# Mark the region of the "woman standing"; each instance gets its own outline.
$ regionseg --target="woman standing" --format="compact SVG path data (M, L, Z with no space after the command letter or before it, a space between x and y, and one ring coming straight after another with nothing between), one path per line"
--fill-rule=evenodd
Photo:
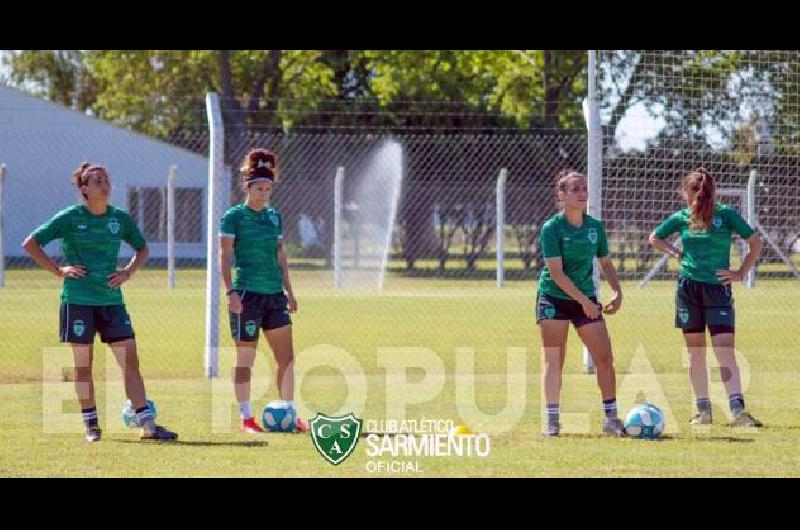
M140 372L134 331L119 288L145 263L149 254L146 242L136 224L127 212L108 204L111 186L107 168L85 162L73 173L73 183L79 189L83 202L64 209L29 235L22 246L41 267L64 279L61 297L60 322L60 341L71 343L75 362L74 373L75 385L86 429L86 442L101 440L92 375L93 345L95 334L99 333L102 341L110 346L123 372L125 391L135 410L133 424L141 428L141 440L175 441L179 435L155 424L154 413L147 405L144 383ZM42 247L59 238L67 265L59 267L44 253ZM124 240L136 251L131 261L121 270L116 270L120 243Z
M716 202L714 177L700 166L684 178L682 191L688 207L673 214L661 223L650 236L649 241L655 248L680 260L680 266L676 296L675 327L682 330L689 354L689 373L696 400L697 413L689 422L695 425L712 424L712 409L708 391L705 329L709 330L713 347L719 363L722 377L729 399L729 404L733 419L730 426L759 427L763 424L746 412L739 370L734 348L735 316L731 283L743 280L760 255L762 240L733 207ZM730 270L731 232L739 234L749 244L749 250L739 270ZM664 240L674 233L680 233L682 251Z

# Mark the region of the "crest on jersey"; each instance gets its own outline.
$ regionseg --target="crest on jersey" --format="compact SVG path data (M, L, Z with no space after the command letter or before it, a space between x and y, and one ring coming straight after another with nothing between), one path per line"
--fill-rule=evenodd
M720 228L722 224L722 219L719 217L715 216L712 220L712 225L716 228Z
M110 219L109 220L107 226L109 230L112 234L117 234L119 231L120 226L118 220L114 218Z
M592 242L590 243L594 244L597 242L597 230L594 228L589 228L588 231L588 239Z

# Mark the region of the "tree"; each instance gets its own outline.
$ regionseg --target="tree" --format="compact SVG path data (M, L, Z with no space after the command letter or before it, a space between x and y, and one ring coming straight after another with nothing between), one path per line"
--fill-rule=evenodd
M9 79L12 84L25 87L34 94L79 110L86 110L95 99L99 87L90 73L85 71L82 52L75 50L15 50L6 52L2 63L10 68Z
M748 119L744 112L760 114L772 123L777 133L773 141L784 146L794 144L800 136L796 108L800 104L796 81L800 68L797 51L774 51L701 50L626 51L603 53L597 86L603 93L604 113L611 116L603 126L605 138L614 138L618 126L628 109L641 102L653 117L662 117L666 123L661 138L682 139L711 148L707 139L713 130L730 146L741 140L740 124Z

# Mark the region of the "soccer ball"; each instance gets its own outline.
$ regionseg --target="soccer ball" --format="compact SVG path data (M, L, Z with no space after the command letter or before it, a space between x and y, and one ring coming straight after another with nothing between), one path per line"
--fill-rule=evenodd
M137 422L135 409L130 399L126 401L122 409L122 420L126 427L131 428L141 427ZM148 399L146 401L146 405L152 413L155 420L157 414L156 407L153 401Z
M656 439L660 437L664 429L664 414L659 408L651 404L645 403L634 406L627 415L624 422L626 433L629 437L644 439Z
M296 425L297 414L293 406L286 401L280 400L269 401L263 412L262 419L264 427L271 432L293 432Z

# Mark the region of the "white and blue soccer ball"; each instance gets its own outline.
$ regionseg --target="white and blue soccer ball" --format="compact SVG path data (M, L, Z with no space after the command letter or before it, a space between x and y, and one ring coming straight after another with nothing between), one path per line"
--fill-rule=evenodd
M654 405L647 403L635 405L627 415L624 422L624 426L628 437L644 439L656 439L660 437L664 430L664 415L662 411Z
M289 402L282 400L274 400L269 402L263 411L262 422L265 428L272 432L293 432L296 426L297 413L293 406Z
M126 427L133 428L140 427L136 419L136 412L131 400L126 400L126 401L122 409L122 420ZM152 400L146 399L146 405L152 413L154 418L157 416L156 406Z

